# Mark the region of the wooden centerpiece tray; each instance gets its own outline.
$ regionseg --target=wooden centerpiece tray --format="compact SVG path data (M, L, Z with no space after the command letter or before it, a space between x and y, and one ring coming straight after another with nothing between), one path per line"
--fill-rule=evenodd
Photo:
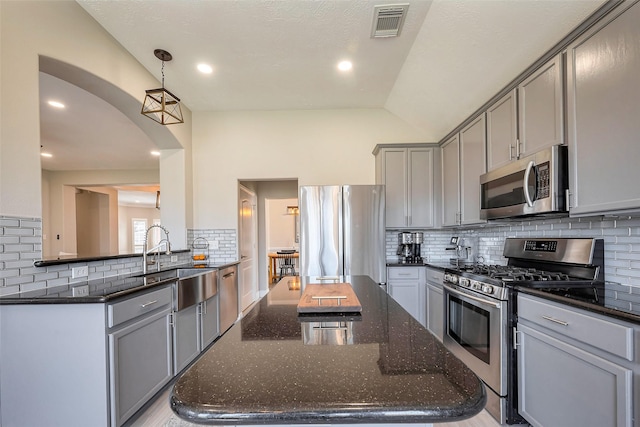
M307 284L297 306L297 312L302 314L315 313L353 313L362 311L362 307L350 283L329 283L325 284L315 283Z

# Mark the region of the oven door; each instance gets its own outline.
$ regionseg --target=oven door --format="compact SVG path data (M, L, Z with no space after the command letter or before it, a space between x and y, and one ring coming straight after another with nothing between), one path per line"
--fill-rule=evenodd
M465 289L453 288L445 283L444 288L445 304L443 341L446 348L462 361L480 377L487 386L500 396L507 396L507 343L506 339L507 319L507 302L492 299L475 294Z

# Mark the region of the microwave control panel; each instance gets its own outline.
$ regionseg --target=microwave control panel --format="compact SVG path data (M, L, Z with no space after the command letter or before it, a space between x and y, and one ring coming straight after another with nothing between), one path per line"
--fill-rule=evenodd
M547 162L537 167L537 184L536 199L548 198L550 194L550 184L549 163Z

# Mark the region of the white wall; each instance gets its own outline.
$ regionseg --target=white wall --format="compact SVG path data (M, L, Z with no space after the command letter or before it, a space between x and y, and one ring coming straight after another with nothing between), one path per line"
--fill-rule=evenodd
M157 170L97 170L95 171L65 171L59 172L49 171L43 174L43 257L57 255L60 251L67 252L76 252L75 187L86 187L105 184L114 185L124 185L133 183L156 184L161 181ZM112 212L112 229L117 230L117 204L115 197ZM118 249L115 245L113 252L118 254ZM96 186L92 191L101 191ZM116 241L116 234L112 240ZM45 202L50 204L44 207ZM44 214L48 210L48 215Z
M90 75L92 88L103 91L100 95L129 117L163 149L191 148L191 111L183 107L185 125L161 126L140 114L141 102L146 89L158 86L159 82L73 0L56 1L0 1L0 109L2 113L0 120L0 215L41 218L41 186L38 76L41 58L53 58L47 71L70 72L69 81L75 84L86 83ZM186 207L182 205L179 220L172 218L172 223L184 230L188 221ZM170 170L181 177L190 176L189 161L184 161L180 170ZM183 191L190 191L188 180Z
M266 245L268 253L283 249L297 249L300 244L295 242L295 223L296 215L287 214L287 206L298 206L298 198L293 199L265 199L265 206Z
M375 180L375 163L372 151L377 143L423 142L421 133L395 116L382 109L350 109L338 110L228 112L197 112L193 114L194 223L194 228L237 228L237 180L253 181L297 178L299 185L340 184L373 184Z

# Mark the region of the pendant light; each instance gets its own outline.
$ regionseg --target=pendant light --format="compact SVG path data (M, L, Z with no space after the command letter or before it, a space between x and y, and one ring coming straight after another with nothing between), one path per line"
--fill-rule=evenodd
M146 90L146 95L143 104L141 113L146 116L163 125L175 124L184 122L180 104L180 99L164 88L164 62L172 60L172 55L166 51L158 48L154 52L155 56L162 61L162 88Z

